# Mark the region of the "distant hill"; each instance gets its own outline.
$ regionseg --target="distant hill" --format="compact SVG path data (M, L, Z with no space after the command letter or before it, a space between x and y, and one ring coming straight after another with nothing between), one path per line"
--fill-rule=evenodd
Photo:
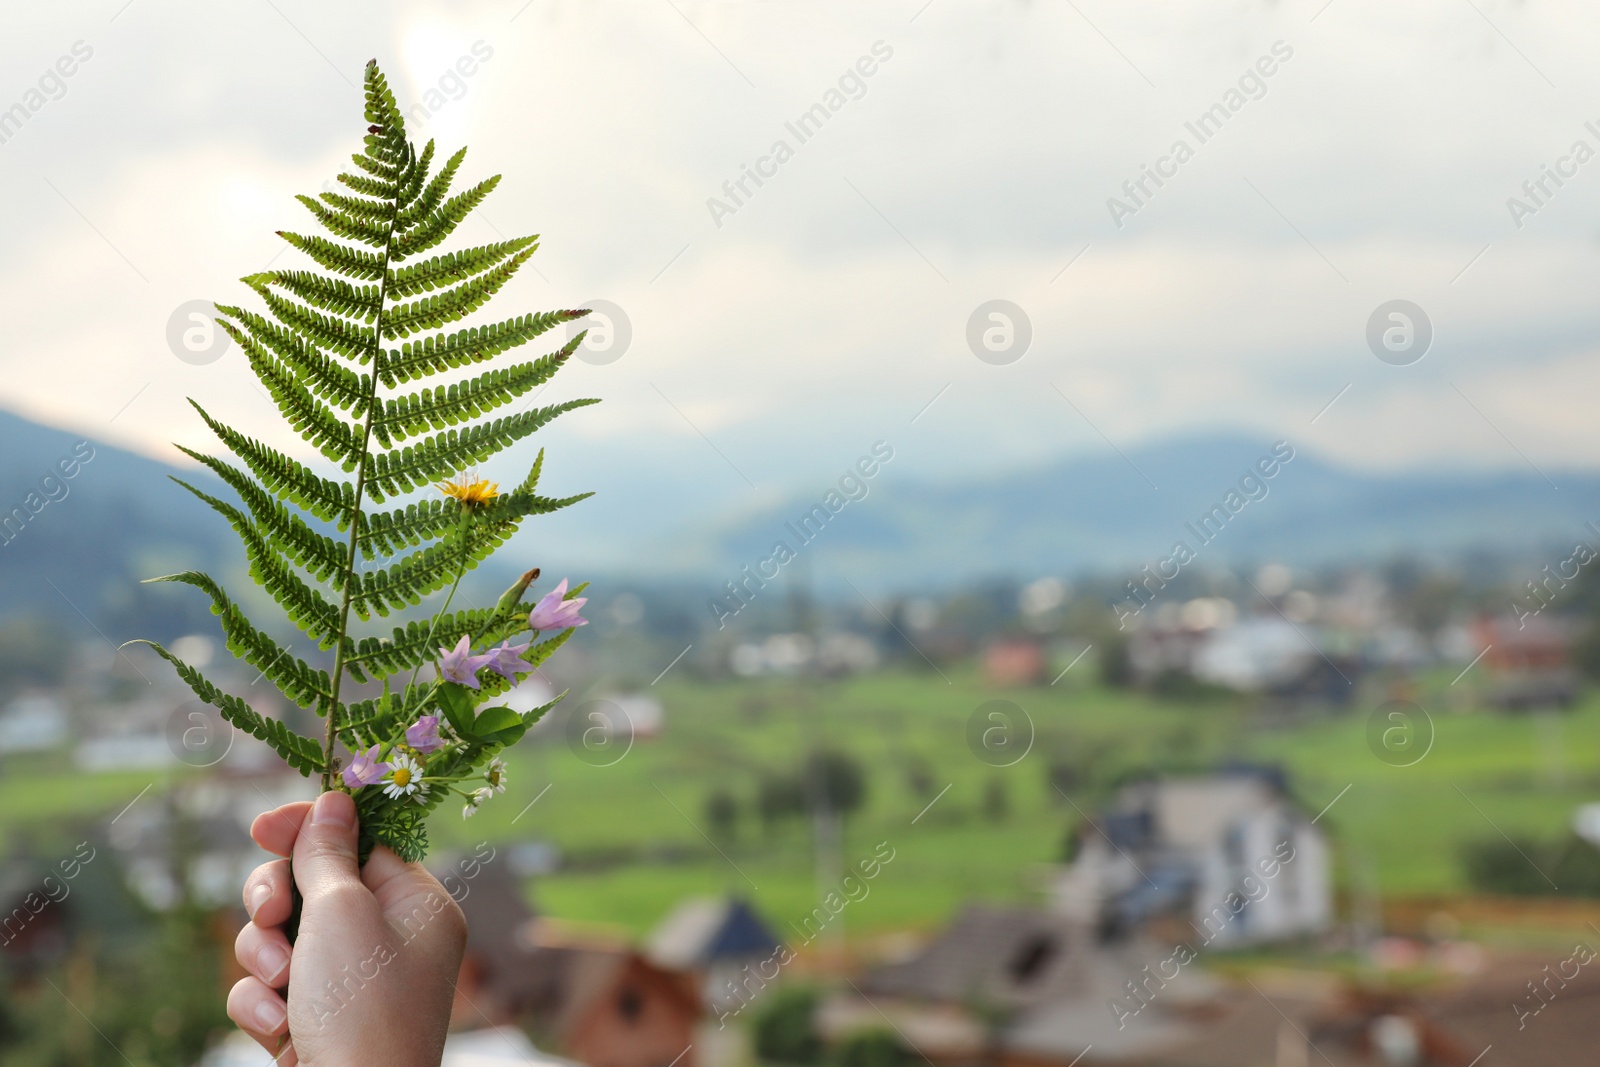
M628 562L649 558L656 578L712 588L771 555L777 540L806 555L813 582L823 591L848 592L844 576L865 590L941 589L978 576L1132 571L1167 556L1180 538L1208 565L1273 560L1302 564L1394 557L1459 558L1480 551L1499 555L1571 545L1591 519L1600 524L1600 473L1548 471L1558 490L1533 471L1372 474L1336 467L1301 449L1271 477L1239 487L1242 477L1272 452L1272 441L1212 435L1078 457L1030 470L1000 471L980 481L933 484L903 479L892 462L867 481L868 495L811 524L822 531L804 545L794 530L830 487L763 511L718 523L687 507L685 521L670 537L641 529L619 539L582 572L592 579L635 572ZM90 636L97 630L117 643L134 636L166 637L213 627L204 598L190 590L139 585L143 578L194 566L226 577L241 594L248 587L235 537L222 520L167 480L174 468L95 441L92 458L64 479L57 464L73 460L83 438L0 411L0 617L52 618ZM1257 495L1224 521L1214 516L1204 543L1195 528L1211 507L1246 501L1247 491ZM510 565L493 565L473 580L498 589ZM545 540L542 555L553 569L566 552Z
M1556 489L1536 472L1437 472L1384 475L1345 470L1300 449L1273 474L1240 488L1241 480L1272 452L1272 441L1213 436L1164 442L1140 448L1073 458L1033 470L1000 472L982 481L943 485L898 481L892 462L872 480L868 497L845 505L805 550L820 585L837 572L866 587L943 586L976 575L1010 574L1018 577L1140 567L1164 557L1183 539L1200 561L1214 564L1272 560L1304 565L1405 555L1434 560L1537 550L1584 536L1583 523L1600 520L1600 474L1551 470ZM714 529L697 563L720 560L730 579L741 565L769 557L777 540L800 546L793 529L814 503L822 503L824 491ZM1243 506L1200 531L1197 523L1214 505Z
M130 452L49 427L0 411L0 616L58 620L90 636L97 629L116 643L134 636L168 637L193 629L209 616L203 597L178 595L175 589L138 585L142 579L187 567L225 569L237 554L231 530L201 503L167 480L174 468Z

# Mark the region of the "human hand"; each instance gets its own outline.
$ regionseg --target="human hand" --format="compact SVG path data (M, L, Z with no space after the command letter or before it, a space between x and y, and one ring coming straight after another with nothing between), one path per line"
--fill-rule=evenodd
M290 803L257 817L250 830L255 841L268 851L293 858L293 876L304 900L296 943L291 949L282 927L291 912L290 863L283 858L260 865L244 883L244 902L252 918L236 938L236 959L250 973L231 989L226 1010L231 1019L277 1057L281 1067L439 1067L466 936L466 921L452 896L419 864L408 864L379 844L364 867L357 866L356 806L348 794L331 790L311 802Z

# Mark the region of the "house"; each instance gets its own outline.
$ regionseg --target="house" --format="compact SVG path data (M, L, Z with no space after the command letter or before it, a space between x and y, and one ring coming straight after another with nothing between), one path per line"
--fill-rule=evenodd
M1491 706L1512 711L1569 707L1576 698L1579 683L1569 657L1575 628L1571 621L1542 615L1513 616L1504 615L1476 619L1471 629L1473 639L1483 651L1482 663L1490 682L1487 700Z
M535 981L530 1005L532 1030L541 1044L590 1067L696 1067L695 1033L702 1016L698 985L693 976L661 968L627 946L588 939L561 942L541 937L533 964Z
M1125 785L1108 809L1082 827L1079 852L1050 888L1054 911L1113 938L1157 926L1167 936L1203 947L1231 947L1315 934L1327 928L1333 916L1329 849L1321 830L1288 798L1282 778L1269 770L1244 768L1207 777L1156 779Z
M1047 678L1047 659L1043 648L1037 640L1022 638L1001 638L989 644L984 652L984 669L987 680L992 684L1005 687L1020 687L1040 684Z
M430 866L467 917L468 936L451 1023L455 1029L519 1026L532 1033L539 1047L591 1067L694 1067L693 1034L703 1015L699 980L695 975L659 966L621 940L568 934L552 921L536 917L507 858L491 847L482 845L474 854L440 856Z
M648 960L667 970L694 974L700 978L705 1002L714 1014L743 1003L741 995L746 970L770 959L780 946L778 940L746 901L731 897L720 899L690 899L681 904L668 915L652 934L646 952Z
M1195 1020L1218 995L1220 987L1199 969L1177 963L1173 947L1136 938L1108 946L1083 924L1046 911L975 905L964 908L945 931L913 957L872 970L848 991L827 998L819 1008L816 1027L827 1040L836 1041L857 1030L882 1028L886 1021L936 1067L983 1063L1007 1065L1069 1065L1093 1049L1089 1062L1133 1062L1193 1039L1201 1030ZM1156 974L1166 964L1165 979Z

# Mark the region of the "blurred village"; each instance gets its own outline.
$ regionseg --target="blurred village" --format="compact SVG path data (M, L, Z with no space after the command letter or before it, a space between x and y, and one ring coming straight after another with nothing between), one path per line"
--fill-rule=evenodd
M1091 765L1049 767L1065 839L1052 863L1017 862L1020 891L1006 900L968 899L936 921L868 937L846 936L850 908L896 860L896 841L842 855L840 829L874 772L822 751L797 754L796 778L747 803L707 781L695 828L714 849L742 805L793 809L817 859L816 899L810 911L778 914L744 891L663 899L651 930L631 933L548 913L540 888L569 858L539 833L501 832L477 845L437 847L428 862L469 919L447 1066L569 1061L596 1067L1091 1065L1566 1065L1582 1055L1600 981L1589 969L1600 928L1600 805L1573 804L1539 842L1491 834L1461 858L1470 888L1451 899L1387 899L1341 865L1330 818L1306 801L1286 767L1262 760L1172 761L1089 788ZM610 614L565 661L517 692L530 708L584 675L607 679L590 693L624 714L599 726L643 747L662 743L695 708L648 677L683 644L682 681L702 687L963 671L999 699L1064 686L1082 700L1113 690L1186 706L1225 702L1276 728L1402 708L1370 755L1394 766L1427 757L1403 708L1557 722L1581 707L1596 664L1595 589L1394 566L1302 575L1272 564L1242 575L1204 575L1151 593L1132 621L1114 607L1134 586L1047 578L874 607L792 595L732 635L698 624L669 593L629 590L599 602ZM256 741L235 733L136 650L83 643L61 664L30 628L0 631L0 782L52 770L63 794L95 796L93 815L7 812L0 892L0 1063L19 1064L155 1063L231 1067L271 1062L221 1015L224 991L243 973L231 959L244 876L266 857L246 835L255 814L315 790ZM293 717L206 636L191 635L176 648L268 714ZM1534 916L1539 936L1482 939L1463 932L1507 915ZM554 760L570 749L570 721L556 718L529 735ZM1600 800L1600 783L1558 766L1550 772Z

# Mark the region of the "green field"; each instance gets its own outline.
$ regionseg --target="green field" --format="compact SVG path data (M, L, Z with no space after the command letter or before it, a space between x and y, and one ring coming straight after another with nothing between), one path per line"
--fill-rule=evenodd
M849 936L938 925L966 900L1021 901L1035 897L1028 878L1037 865L1058 860L1066 832L1080 816L1047 778L1052 762L1076 768L1070 800L1091 813L1120 779L1150 767L1180 773L1234 761L1278 762L1288 768L1294 793L1312 815L1339 797L1320 823L1334 835L1341 886L1376 883L1387 896L1422 896L1466 891L1459 846L1507 836L1552 839L1566 833L1573 807L1600 794L1600 702L1592 699L1558 719L1442 709L1466 703L1445 677L1423 688L1437 733L1431 751L1412 767L1389 767L1367 747L1367 718L1372 706L1289 721L1257 713L1248 701L1226 696L1182 702L1097 687L994 690L972 672L949 671L950 682L935 674L879 674L813 686L785 680L700 683L681 675L658 686L667 714L661 737L640 741L612 766L592 766L575 756L557 719L511 753L511 788L467 824L446 810L433 823L435 846L545 839L560 847L565 864L529 889L542 911L569 920L645 932L684 896L733 892L748 896L781 928L811 911L817 886L809 822L799 818L765 828L753 804L762 775L795 772L804 753L821 743L850 753L868 774L867 802L847 820L840 855L847 865L886 841L896 855L839 922ZM121 808L151 776L77 776L60 761L14 760L0 774L0 830L9 848L25 827ZM979 760L967 746L967 720L980 705L997 698L1015 701L1034 723L1033 747L1016 765L997 769ZM740 800L741 814L733 838L711 842L704 804L712 789L725 789ZM985 793L999 787L1006 795L1003 818L986 811Z
M1600 702L1591 700L1561 718L1432 710L1436 736L1429 754L1410 767L1389 766L1367 747L1367 719L1373 705L1286 724L1254 713L1246 702L1228 697L1183 704L1101 688L995 691L973 674L950 673L950 685L936 675L875 675L808 689L786 682L662 685L667 722L661 738L639 743L613 767L588 767L556 736L516 753L516 786L469 825L440 825L439 839L544 837L559 844L570 865L534 887L539 906L557 917L645 931L685 895L733 892L750 896L779 925L805 915L813 905L816 883L808 824L796 822L768 835L753 810L762 771L794 769L803 752L820 740L851 753L870 774L868 802L847 822L843 859L863 858L885 840L897 856L842 920L852 934L937 925L965 900L1028 900L1033 865L1055 861L1077 812L1049 783L1047 768L1058 760L1079 768L1070 800L1090 813L1122 777L1153 766L1180 773L1234 761L1278 762L1288 768L1294 793L1312 815L1339 796L1321 822L1334 838L1341 884L1375 881L1386 895L1416 896L1465 892L1459 845L1508 836L1552 839L1565 833L1574 807L1600 792ZM968 749L965 728L975 708L997 696L1022 706L1036 727L1033 749L1014 766L994 769ZM744 806L736 837L715 847L706 839L705 797L716 787L734 792ZM994 780L1002 781L1010 809L1002 820L985 816L984 794ZM908 769L921 765L934 790L951 787L913 826L931 796L913 790ZM1446 678L1421 698L1425 706L1445 707ZM550 790L512 826L512 820L548 784Z

